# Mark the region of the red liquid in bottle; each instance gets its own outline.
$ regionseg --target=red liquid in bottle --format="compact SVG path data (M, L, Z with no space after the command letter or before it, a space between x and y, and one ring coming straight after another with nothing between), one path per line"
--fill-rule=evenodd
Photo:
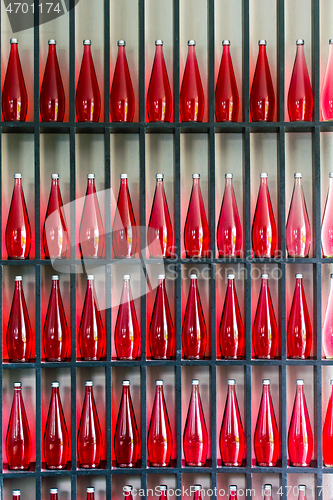
M158 275L158 286L154 306L153 313L151 319L149 331L149 342L152 359L171 359L175 357L176 345L175 333L172 321L165 284L165 275L163 274Z
M114 437L114 447L117 465L119 467L136 467L139 456L139 437L130 391L130 383L127 379L122 382L123 390Z
M330 398L328 403L326 415L323 428L322 445L323 443L323 461L325 466L329 467L333 467L333 380L330 381L331 387L331 393Z
M64 309L59 286L59 276L52 276L52 287L43 333L43 342L45 357L46 361L64 361L69 354L70 346L70 341Z
M87 288L79 330L79 346L82 359L86 361L96 360L100 360L104 354L105 346L105 334L94 286L94 275L87 275Z
M31 245L31 230L24 195L22 185L22 174L14 174L15 183L7 222L5 233L5 242L8 255L8 259L28 259Z
M255 357L259 359L275 359L278 343L278 331L273 306L268 283L269 274L262 274L261 276L262 280L260 293L253 328L253 345Z
M313 101L313 96L303 48L304 40L300 39L296 41L297 49L295 61L291 78L288 95L288 109L290 121L309 121L312 119Z
M276 466L279 450L279 435L274 410L270 392L270 380L266 379L263 382L262 396L254 436L254 449L256 457L257 465L265 467Z
M329 41L329 57L328 61L324 80L322 89L321 98L321 108L322 116L324 121L333 120L333 41L331 38Z
M333 171L329 175L329 187L326 201L325 208L322 221L321 234L321 240L323 256L329 258L333 258Z
M261 184L260 186L256 208L252 228L252 245L255 257L274 257L277 238L277 232L271 201L267 184L267 173L260 173L260 180Z
M180 94L180 108L181 120L184 122L194 121L201 122L203 118L205 102L204 101L204 93L196 56L195 49L196 42L193 40L188 40L188 53Z
M183 438L183 448L186 465L194 467L199 466L204 466L206 463L208 447L208 436L199 390L199 380L192 380L192 391Z
M15 276L15 287L11 309L7 330L7 349L10 362L29 362L30 360L32 348L32 331L22 285L22 276Z
M295 274L296 281L295 290L288 322L287 331L287 339L288 357L292 359L305 359L309 358L312 344L312 329L303 286L303 274Z
M50 491L50 500L58 500L58 488L51 488Z
M221 354L223 358L230 359L242 359L245 355L245 337L244 328L242 320L236 291L234 283L235 275L233 274L227 274L228 283L227 290L222 314L219 335Z
M184 243L187 258L194 258L192 257L204 258L209 256L210 240L209 229L204 205L199 182L200 182L200 174L192 174L193 184L185 225L184 234Z
M128 187L127 174L121 174L120 177L121 181L115 216L112 231L112 239L114 254L114 258L130 258L134 256L137 248L138 240L138 236L134 214Z
M100 93L95 70L90 48L91 44L90 40L83 40L84 52L76 92L76 111L77 121L82 122L98 122L99 120L101 104L101 100Z
M129 360L133 360L137 358L140 344L140 329L138 323L130 286L130 275L123 275L123 289L121 298L121 302L119 307L115 329L115 347L117 355L117 359Z
M125 50L126 41L122 40L117 41L118 49L118 55L115 68L110 96L110 102L111 120L114 122L132 122L135 108L135 101L133 87L128 66Z
M65 95L56 50L56 40L48 40L49 47L49 51L42 85L40 95L40 108L41 120L44 122L62 122L64 118L65 108Z
M173 233L169 211L165 194L163 183L164 174L156 174L156 186L147 233L147 240L150 256L152 258L166 258L172 256Z
M333 359L333 274L331 274L330 279L330 292L326 311L322 331L322 337L323 349L324 355L326 359Z
M6 450L8 466L10 470L24 470L29 468L31 453L31 437L26 413L22 396L22 384L19 382L14 382L14 394L10 417L6 439Z
M21 491L19 490L13 490L12 493L12 500L20 500L21 496Z
M44 436L44 451L46 466L49 469L56 470L65 469L67 465L69 450L69 442L67 429L59 392L59 382L52 382L52 392L48 415Z
M20 60L18 50L18 41L15 37L10 40L11 45L11 49L2 94L2 105L3 121L25 121L28 107L28 98Z
M95 494L94 496L95 491L94 487L87 487L86 494L87 492L87 500L94 500L95 498Z
M311 243L311 230L303 191L301 183L302 173L294 173L295 181L289 213L286 228L286 241L288 257L308 257Z
M237 206L234 191L232 184L233 174L225 174L225 188L218 225L217 230L217 243L219 255L220 258L227 257L239 257L242 247L242 230Z
M182 330L182 335L183 357L189 359L203 359L206 350L207 340L207 332L197 282L198 274L191 274L190 276L191 282Z
M228 466L242 466L245 448L245 438L237 401L235 390L235 380L230 379L228 382L228 393L222 424L220 436L220 449L223 465Z
M103 225L95 187L95 174L88 174L87 177L88 181L81 221L79 233L79 243L82 258L102 258L104 254L104 249L105 237Z
M93 381L86 381L85 385L86 387L85 396L78 433L77 441L79 466L83 468L97 468L100 464L103 444L101 431L93 394Z
M275 109L275 97L273 85L269 66L266 51L266 47L267 43L266 40L259 40L258 44L259 46L259 52L254 77L251 90L250 105L251 116L253 121L266 121L270 122L273 121Z
M303 388L304 384L304 380L296 380L296 395L289 429L288 436L288 449L290 461L290 465L300 467L308 467L312 458L313 446L313 436Z
M43 228L43 245L46 259L50 258L55 259L66 258L67 256L68 244L69 236L66 222L63 208L63 204L59 184L59 174L51 174L52 183L50 195Z
M150 122L156 122L158 121L169 122L171 118L172 108L172 95L164 58L163 51L163 40L155 40L156 51L147 94L147 107L148 117Z
M147 447L150 466L155 467L166 467L170 465L172 449L172 435L167 411L163 393L163 380L156 380L156 391L147 439Z
M191 491L194 491L193 500L200 500L202 499L201 490L202 490L202 486L199 484L195 484L197 485L191 486Z
M238 117L239 103L239 96L232 61L230 54L230 40L223 40L222 43L223 47L223 51L215 92L215 105L216 121L220 122L225 121L229 121L236 122Z

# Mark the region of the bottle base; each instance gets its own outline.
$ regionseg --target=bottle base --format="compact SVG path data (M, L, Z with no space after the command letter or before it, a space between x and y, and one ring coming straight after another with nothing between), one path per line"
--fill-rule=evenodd
M9 470L26 470L28 469L30 464L26 465L20 466L12 466L8 465Z
M149 462L150 467L169 467L170 465L170 463L159 463Z
M185 465L189 467L204 467L206 465L206 461L204 462L199 462L195 463L189 462L185 462Z
M88 469L92 469L99 468L100 464L100 463L96 464L79 464L80 469L81 468Z
M234 463L228 462L222 462L223 466L232 467L242 467L242 463L240 462L232 462Z
M30 358L28 359L9 359L9 362L14 363L25 363L30 362Z
M52 470L62 470L66 468L67 466L67 464L58 466L51 466L46 464L47 469Z
M291 461L290 465L293 467L308 467L311 465L308 463L292 463Z
M333 466L333 464L328 464L324 463L324 466L330 468L332 468Z
M137 464L135 463L129 463L123 464L117 463L116 466L122 468L132 468L136 467Z
M276 466L276 462L257 462L257 466L262 467L274 467Z
M289 356L288 359L303 360L307 359L309 357L301 356Z

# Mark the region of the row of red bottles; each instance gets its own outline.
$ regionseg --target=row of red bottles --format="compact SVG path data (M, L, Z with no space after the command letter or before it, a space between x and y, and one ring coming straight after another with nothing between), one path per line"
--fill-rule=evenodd
M87 495L86 499L89 500L94 500L95 498L95 491L94 487L87 487L86 491ZM58 488L50 488L50 500L58 500ZM21 491L19 490L13 490L12 493L12 500L21 500Z

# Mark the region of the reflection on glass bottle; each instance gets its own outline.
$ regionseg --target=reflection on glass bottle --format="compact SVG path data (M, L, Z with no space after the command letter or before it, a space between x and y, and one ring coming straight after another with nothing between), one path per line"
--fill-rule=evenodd
M331 388L331 392L329 400L325 419L323 429L322 443L323 447L323 462L326 467L333 467L333 380L330 380Z
M333 172L329 172L329 186L323 217L322 221L321 234L321 240L323 256L327 258L333 258Z
M217 230L217 244L220 258L227 257L239 257L242 247L242 230L234 191L232 183L233 174L226 173L225 176L225 188Z
M153 311L150 323L149 332L149 342L152 359L171 359L175 356L176 342L175 333L170 310L165 283L165 274L161 274L157 276L158 280L158 284Z
M103 444L101 431L98 417L93 392L93 381L85 381L85 396L78 433L77 441L79 466L83 468L97 468L100 464Z
M209 256L210 242L209 225L208 227L207 219L200 186L200 174L192 174L193 183L184 231L184 244L187 258L204 258Z
M131 258L134 256L137 249L138 239L138 233L128 186L128 174L120 174L120 187L117 204L114 221L112 229L112 239L114 254L115 258Z
M86 361L96 361L101 359L104 354L105 348L105 333L97 300L94 283L94 275L87 275L87 287L79 331L79 346L82 359Z
M46 214L43 229L43 245L46 259L50 258L54 259L67 258L68 242L69 236L65 218L62 199L59 184L59 174L51 174L52 185Z
M270 379L264 379L262 383L263 384L261 401L254 435L254 449L256 457L257 465L265 467L271 467L276 466L279 450L279 435L274 410L270 392Z
M156 186L147 233L147 240L150 256L152 258L166 258L172 256L173 234L172 226L163 183L164 175L162 174L156 174Z
M68 331L65 313L60 291L58 275L52 276L52 287L43 332L43 344L46 361L64 361L68 355L70 347L70 339Z
M312 329L303 284L303 274L296 274L295 276L296 280L295 289L291 308L287 328L287 341L288 357L292 359L305 359L309 358L312 344Z
M333 39L329 39L329 56L325 75L322 89L321 98L321 109L323 120L326 121L333 120Z
M277 231L269 192L267 182L268 173L260 173L260 187L252 227L252 245L255 257L274 257L274 255L277 239Z
M28 98L24 79L20 60L18 50L18 42L17 38L10 38L11 48L4 84L2 94L2 105L3 121L20 121L24 122L26 118L28 106Z
M322 333L323 352L326 359L333 359L333 273L330 276L330 290L329 297L323 324Z
M91 258L102 258L104 254L105 235L95 186L95 174L87 174L87 189L85 197L79 233L79 243L82 259Z
M117 359L124 360L133 360L138 357L140 342L140 330L137 318L134 304L130 284L131 275L125 274L123 277L123 287L120 305L118 311L114 337L115 347L117 355Z
M269 275L267 274L262 274L261 276L262 280L260 293L252 332L254 353L256 358L261 359L275 359L278 343L278 331L271 296L268 283Z

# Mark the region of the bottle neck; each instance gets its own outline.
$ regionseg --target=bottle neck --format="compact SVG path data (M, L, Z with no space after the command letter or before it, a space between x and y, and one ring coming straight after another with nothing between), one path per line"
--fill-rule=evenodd
M233 185L232 181L234 180L231 178L226 178L225 181L225 187L232 187Z
M97 192L96 191L95 186L95 179L88 179L87 186L87 195L93 193Z
M86 397L90 397L91 399L93 392L93 387L91 386L86 386L85 391L85 393Z
M122 179L121 180L121 188L126 189L127 189L128 185L128 179L126 178ZM118 47L121 48L123 47Z
M88 56L90 59L91 55L91 46L89 45L84 45L84 56Z
M235 286L234 283L234 279L228 279L228 289L233 290L234 290Z
M259 56L263 56L266 57L266 45L259 45Z
M54 44L50 44L49 47L49 52L48 50L49 56L54 56L56 53L56 45Z
M12 43L11 46L11 55L14 56L18 56L18 44L14 43Z
M193 178L193 188L195 188L196 186L196 188L200 187L200 179L198 178Z
M267 177L264 177L260 178L260 185L263 186L267 187Z
M268 279L266 278L262 278L261 286L262 290L267 290L268 288Z
M59 289L59 281L57 280L52 280L52 288L54 291L58 291Z
M16 281L15 284L15 291L22 292L22 281Z
M300 187L302 187L301 179L302 178L298 177L294 179L294 184L295 188L298 187L302 188Z
M230 46L228 45L224 45L223 48L223 55L225 56L229 56L230 52Z
M262 392L264 397L270 397L270 385L266 384L263 384L263 388Z
M121 46L119 46L118 49L118 55L119 57L123 57L125 54L125 46L123 45Z

